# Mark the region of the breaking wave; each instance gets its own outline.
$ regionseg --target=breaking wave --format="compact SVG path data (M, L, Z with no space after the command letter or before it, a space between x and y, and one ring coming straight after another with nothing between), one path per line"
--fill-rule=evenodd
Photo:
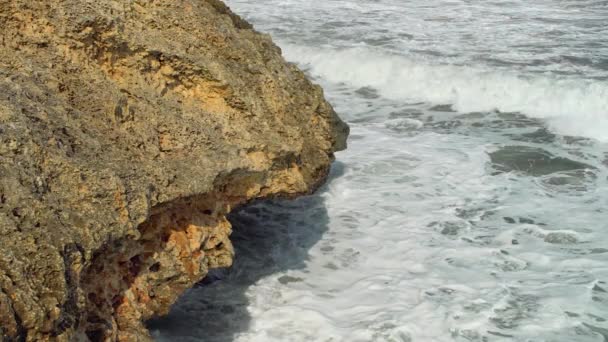
M587 137L608 142L608 81L583 79L545 74L537 74L533 76L520 76L511 71L491 70L477 67L433 64L411 60L403 56L373 51L365 47L343 49L315 48L287 45L282 45L286 59L299 63L313 75L334 83L343 83L356 87L373 87L385 98L402 101L421 101L438 104L451 104L454 109L460 112L484 112L488 111L517 112L536 118L545 119L551 128L561 134Z

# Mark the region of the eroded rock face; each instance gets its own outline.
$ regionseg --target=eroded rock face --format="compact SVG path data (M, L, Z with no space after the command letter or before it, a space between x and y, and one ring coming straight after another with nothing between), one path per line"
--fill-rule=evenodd
M204 277L210 268L230 266L233 254L229 238L231 227L225 216L232 208L258 198L299 195L314 190L325 178L335 151L344 148L348 129L324 99L321 88L310 83L296 67L286 63L268 36L256 32L218 0L174 1L82 0L0 0L0 213L0 338L5 341L144 340L149 338L140 321L166 312L180 293Z

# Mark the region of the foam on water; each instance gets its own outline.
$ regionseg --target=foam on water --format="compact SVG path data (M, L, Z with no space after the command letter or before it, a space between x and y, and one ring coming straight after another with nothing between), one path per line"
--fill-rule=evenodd
M598 171L595 177L581 180L590 186L576 194L537 187L539 178L492 172L489 155L495 148L484 139L458 135L447 135L421 130L412 135L391 134L390 129L374 124L354 124L350 150L340 155L337 173L319 195L277 207L261 205L243 214L249 219L245 226L236 219L235 228L263 238L249 242L260 249L240 251L237 238L237 263L231 276L206 288L200 288L184 298L176 310L192 312L178 315L172 320L190 321L186 331L169 329L158 332L160 341L227 341L207 335L209 321L217 320L217 315L227 315L229 321L244 318L217 310L226 306L247 306L248 326L233 333L237 341L601 341L601 335L592 329L605 327L608 315L604 290L608 289L608 249L604 248L608 233L598 216L606 215L608 188L606 170ZM245 289L229 284L243 284L243 274L255 274L260 278ZM306 263L294 265L303 251ZM245 290L245 299L231 304ZM287 265L278 269L269 265ZM205 300L205 305L192 304Z
M608 141L608 82L547 75L534 75L524 76L508 71L499 71L478 67L446 65L434 65L427 62L414 61L403 56L376 52L364 47L345 49L323 49L282 44L287 59L295 61L309 69L310 73L330 82L347 84L356 87L371 87L376 89L384 96L389 99L413 102L420 101L443 104L452 104L453 108L461 112L483 112L496 110L504 112L517 112L538 118L547 119L549 125L559 133L570 135L591 137L603 141Z
M329 182L318 194L293 201L256 204L233 216L236 257L234 268L213 276L218 281L195 288L181 299L168 317L149 324L158 341L444 341L599 342L608 340L608 95L606 2L593 0L535 1L359 0L273 0L261 1L233 0L227 2L279 42L287 58L299 64L325 88L328 99L353 128L347 151L339 153Z

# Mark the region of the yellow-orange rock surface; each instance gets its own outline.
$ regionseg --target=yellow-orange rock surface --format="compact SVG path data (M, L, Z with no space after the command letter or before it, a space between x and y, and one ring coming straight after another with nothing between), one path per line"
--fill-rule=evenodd
M230 266L233 254L229 238L231 227L225 216L233 208L258 198L300 195L314 190L326 177L334 152L344 148L348 129L325 100L321 88L310 83L299 69L285 62L278 47L217 0L145 1L133 0L50 0L46 1L0 0L0 341L141 340L150 339L141 321L165 313L180 293L205 277L210 268Z

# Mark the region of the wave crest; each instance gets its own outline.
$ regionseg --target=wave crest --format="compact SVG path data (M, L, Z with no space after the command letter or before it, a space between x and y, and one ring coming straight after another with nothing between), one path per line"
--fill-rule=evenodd
M435 65L411 60L404 56L372 51L366 47L343 49L323 49L289 45L282 45L286 58L302 65L313 74L333 83L345 83L354 87L373 87L384 97L392 100L409 101L423 101L436 104L451 104L458 112L484 112L496 110L503 112L518 112L529 116L546 120L550 128L562 134L589 137L608 143L608 82L603 81L539 74L522 76L510 71L493 70L466 66L444 65Z

